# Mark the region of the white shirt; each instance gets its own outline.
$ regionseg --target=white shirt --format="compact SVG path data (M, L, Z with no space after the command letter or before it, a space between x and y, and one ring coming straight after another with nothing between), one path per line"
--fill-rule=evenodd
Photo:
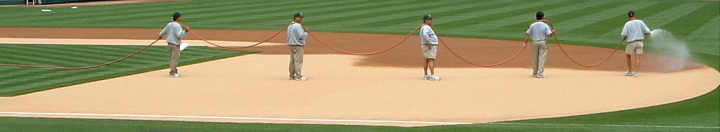
M182 40L181 40L186 34L186 32L185 32L180 24L176 22L171 22L166 25L166 26L159 34L161 37L167 35L166 41L171 44L178 45L182 44Z
M526 34L531 35L532 37L533 42L542 41L546 41L548 35L552 34L551 28L545 23L543 22L536 22L532 24L531 24L527 31L526 30Z
M651 32L647 26L642 20L636 20L633 20L626 22L621 33L621 34L623 37L627 37L627 42L641 41L644 40L644 34L649 33Z
M427 44L434 45L438 45L438 39L435 32L432 29L429 25L423 25L420 30L420 36L421 44L424 45L429 45Z

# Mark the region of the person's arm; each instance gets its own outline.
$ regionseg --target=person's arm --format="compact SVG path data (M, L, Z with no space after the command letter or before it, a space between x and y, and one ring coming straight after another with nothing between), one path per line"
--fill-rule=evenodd
M301 25L300 26L302 27L298 28L294 28L296 29L295 32L298 38L298 39L303 40L307 37L308 34L307 33L305 30L305 27Z
M627 23L623 28L621 32L621 36L623 36L623 38L627 38L628 34L627 27Z
M555 30L554 29L550 30L552 29L548 26L546 26L546 32L545 30L547 37L553 37L551 36L555 34Z
M174 31L176 31L176 33L175 33L178 38L182 38L186 35L186 31L183 31L183 29L181 25L180 24L176 24L174 27Z
M643 22L642 26L643 24L643 33L646 35L651 35L651 31L650 30L644 22Z
M164 29L163 27L163 29L159 34L159 38L157 39L162 39L163 36L166 35L168 27L167 25Z

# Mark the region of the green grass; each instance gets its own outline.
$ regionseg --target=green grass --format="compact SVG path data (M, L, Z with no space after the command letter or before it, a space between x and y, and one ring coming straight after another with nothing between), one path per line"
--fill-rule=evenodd
M183 13L183 24L199 29L277 30L292 20L290 15L296 12L303 12L306 17L303 23L312 31L393 34L405 34L420 24L422 15L431 13L434 18L434 26L440 35L458 37L521 40L526 26L533 21L535 11L541 10L546 13L546 18L554 23L559 37L563 43L609 48L613 48L621 39L619 33L623 25L628 19L625 13L629 10L636 10L639 19L644 20L651 29L664 29L675 35L678 39L687 43L692 55L690 59L720 70L720 2L716 1L605 0L597 1L563 0L492 0L484 1L462 0L432 1L408 0L346 0L342 1L322 0L268 1L209 0L204 1L189 1L97 6L82 6L77 10L71 10L67 7L49 8L54 11L50 13L41 13L39 8L22 7L0 8L0 27L63 27L140 28L162 28L170 19L171 12L178 11ZM61 119L1 118L9 124L20 125L43 125L37 129L70 131L74 128L91 131L105 129L122 131L157 130L218 131L718 131L718 129L704 129L661 127L615 127L611 125L631 125L720 127L720 92L716 89L708 94L689 100L658 106L615 112L547 119L512 121L507 124L481 124L406 128L353 126L245 124L135 121ZM649 50L650 53L666 55L672 54ZM645 46L653 46L652 39ZM16 127L7 130L23 130ZM100 124L100 129L91 127ZM479 52L491 49L478 49ZM57 124L65 121L69 124Z
M14 96L56 88L112 78L168 68L168 58L166 46L153 46L130 58L120 62L99 68L80 70L52 69L48 68L26 68L20 67L0 66L0 87L0 96ZM0 53L4 57L0 58L0 63L13 64L48 65L56 66L75 67L90 66L112 61L126 56L142 48L144 46L110 46L88 45L50 45L0 44ZM219 50L206 47L192 47L182 52L181 60L179 65L188 65L213 60L253 53L252 51L239 51Z

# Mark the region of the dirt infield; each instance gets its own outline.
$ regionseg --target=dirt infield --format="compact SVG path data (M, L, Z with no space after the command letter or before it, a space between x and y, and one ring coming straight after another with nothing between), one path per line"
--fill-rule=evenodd
M76 29L72 28L0 28L0 32L9 33L0 35L5 38L60 38L105 39L154 39L160 29L111 29L89 28ZM445 37L444 40L457 52L462 56L476 63L487 64L499 62L508 58L522 47L522 42L512 41ZM315 33L319 38L328 43L339 48L354 52L371 52L386 48L399 41L406 35L361 34L345 33ZM412 36L404 43L396 48L378 55L369 56L354 64L360 66L405 67L421 67L423 61L417 36ZM624 51L617 51L609 61L599 66L590 68L577 65L565 57L559 49L556 44L549 44L548 57L546 68L611 71L626 71L627 68ZM694 69L703 67L701 64L669 57L650 54L644 54L640 72L671 72L675 69ZM277 31L248 31L226 30L193 30L205 38L212 40L241 41L255 42L263 40L273 35ZM565 45L564 49L574 58L582 63L588 64L598 62L612 53L612 49L608 49L584 46ZM439 46L436 67L447 68L471 68L475 66L466 63L452 55L445 47ZM498 66L498 68L531 68L531 55L528 47L519 57L503 65ZM308 43L305 54L342 54L320 44L308 36ZM288 54L288 50L285 46L266 46L247 49L264 51L260 54ZM285 43L284 33L271 40L272 43ZM675 68L667 67L669 63L683 63L684 68ZM189 34L185 39L192 40L199 39ZM194 43L193 46L207 46L203 43ZM553 73L549 70L548 75Z
M661 60L673 59L655 55L646 55L639 78L621 76L626 66L621 52L600 67L586 68L577 66L562 56L556 47L551 44L546 72L549 78L535 79L530 77L530 55L527 50L516 59L500 67L477 68L452 57L444 47L440 47L436 72L444 81L434 82L422 80L421 55L417 36L413 36L404 44L386 53L372 56L342 55L309 39L307 48L303 73L310 81L300 82L287 80L288 48L282 45L286 38L282 34L270 44L250 49L263 51L263 53L236 57L180 67L181 78L167 78L167 69L66 87L14 97L0 97L0 116L82 118L162 120L229 122L326 124L415 126L476 123L566 116L608 112L659 105L693 98L714 90L720 83L720 72L694 63L687 70L667 73ZM134 44L141 45L154 39L160 29L119 29L17 28L0 28L0 41L18 43L70 44ZM521 47L521 42L462 38L444 38L456 50L475 62L495 62L505 59ZM323 40L343 49L359 52L366 52L382 49L400 40L404 35L353 34L349 33L315 33ZM234 41L260 41L272 35L275 31L196 30L204 37L213 40L226 40L218 43L225 45L248 44ZM566 50L574 57L590 62L601 59L613 50L579 46L566 46ZM194 46L206 46L190 35L187 42Z

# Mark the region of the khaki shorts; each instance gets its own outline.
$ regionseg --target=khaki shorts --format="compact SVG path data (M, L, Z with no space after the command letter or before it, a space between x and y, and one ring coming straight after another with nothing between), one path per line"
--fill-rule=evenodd
M643 50L644 44L643 46L643 41L634 41L636 42L631 42L627 44L626 50L626 54L630 55L643 54Z
M436 58L437 50L437 45L422 45L422 48L421 46L423 53L424 57L427 59L434 59Z

